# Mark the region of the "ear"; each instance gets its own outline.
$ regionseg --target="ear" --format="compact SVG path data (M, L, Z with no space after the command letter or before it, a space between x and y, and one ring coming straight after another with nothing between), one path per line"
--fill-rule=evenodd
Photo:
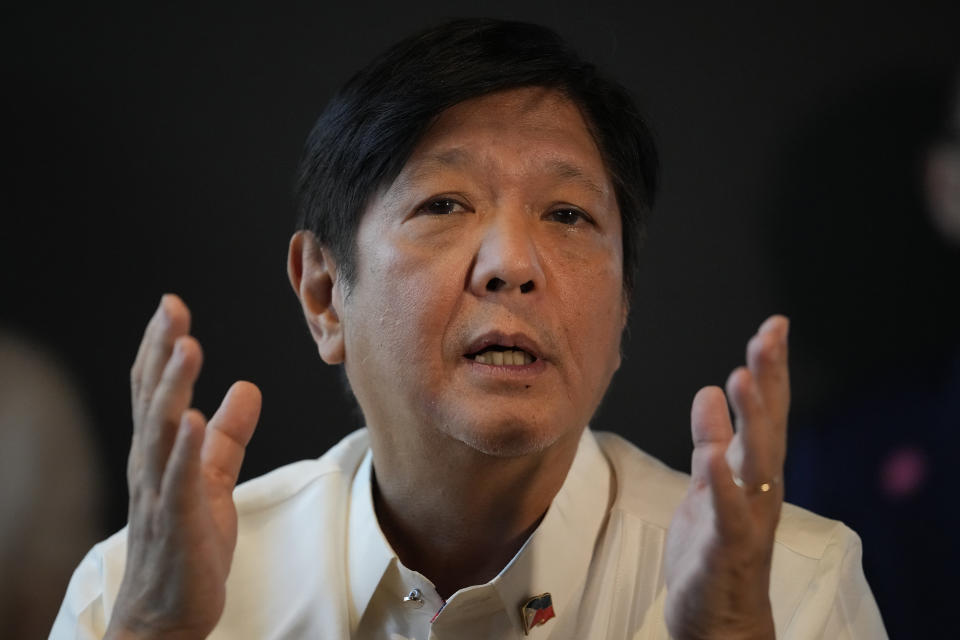
M337 307L341 303L336 275L336 265L329 250L322 247L311 231L301 230L292 235L289 247L287 270L291 285L300 302L309 329L322 359L328 364L339 364L343 362L345 353L343 332Z

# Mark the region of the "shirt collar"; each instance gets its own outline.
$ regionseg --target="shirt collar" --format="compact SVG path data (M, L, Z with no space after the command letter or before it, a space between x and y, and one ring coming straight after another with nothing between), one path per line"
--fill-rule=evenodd
M368 449L352 481L348 522L348 562L347 569L351 599L350 624L352 629L356 629L359 622L384 574L396 555L382 533L375 515L372 493L372 452Z
M539 526L508 565L487 585L496 591L507 614L518 630L522 628L520 608L529 598L545 593L551 593L555 613L559 618L576 609L574 598L582 589L590 566L595 544L606 517L612 497L612 470L588 427L581 437L575 457L565 480ZM379 527L374 510L371 485L372 455L368 450L352 482L348 528L348 572L352 608L350 612L351 627L355 630L392 561L401 564ZM469 587L456 592L437 619L438 624L445 617L459 617L456 599L471 600L471 592L481 591L476 587Z

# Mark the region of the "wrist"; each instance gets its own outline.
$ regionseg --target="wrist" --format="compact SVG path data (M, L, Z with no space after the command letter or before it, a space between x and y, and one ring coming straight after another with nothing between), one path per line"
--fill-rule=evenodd
M666 619L671 640L775 640L776 636L772 610L768 605L760 613L748 615L725 615L715 612L706 618L700 612L682 619Z
M145 625L139 624L114 618L110 621L103 640L203 640L207 634L184 630L159 629Z

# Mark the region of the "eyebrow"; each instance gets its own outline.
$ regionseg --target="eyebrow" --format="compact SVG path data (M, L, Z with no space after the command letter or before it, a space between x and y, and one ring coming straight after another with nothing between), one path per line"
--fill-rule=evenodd
M420 160L417 169L409 176L413 181L436 170L449 168L460 169L474 164L474 156L468 151L461 147L453 147L429 155ZM575 164L559 158L551 158L544 161L542 166L546 172L561 180L577 182L601 196L606 196L609 192L595 181L581 168Z

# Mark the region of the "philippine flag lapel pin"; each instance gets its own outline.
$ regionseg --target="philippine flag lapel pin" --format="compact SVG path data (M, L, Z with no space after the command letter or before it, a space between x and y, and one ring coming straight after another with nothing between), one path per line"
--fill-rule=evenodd
M529 635L530 631L535 627L543 624L556 616L553 607L551 594L548 592L531 598L524 603L521 607L521 618L523 623L525 635Z

